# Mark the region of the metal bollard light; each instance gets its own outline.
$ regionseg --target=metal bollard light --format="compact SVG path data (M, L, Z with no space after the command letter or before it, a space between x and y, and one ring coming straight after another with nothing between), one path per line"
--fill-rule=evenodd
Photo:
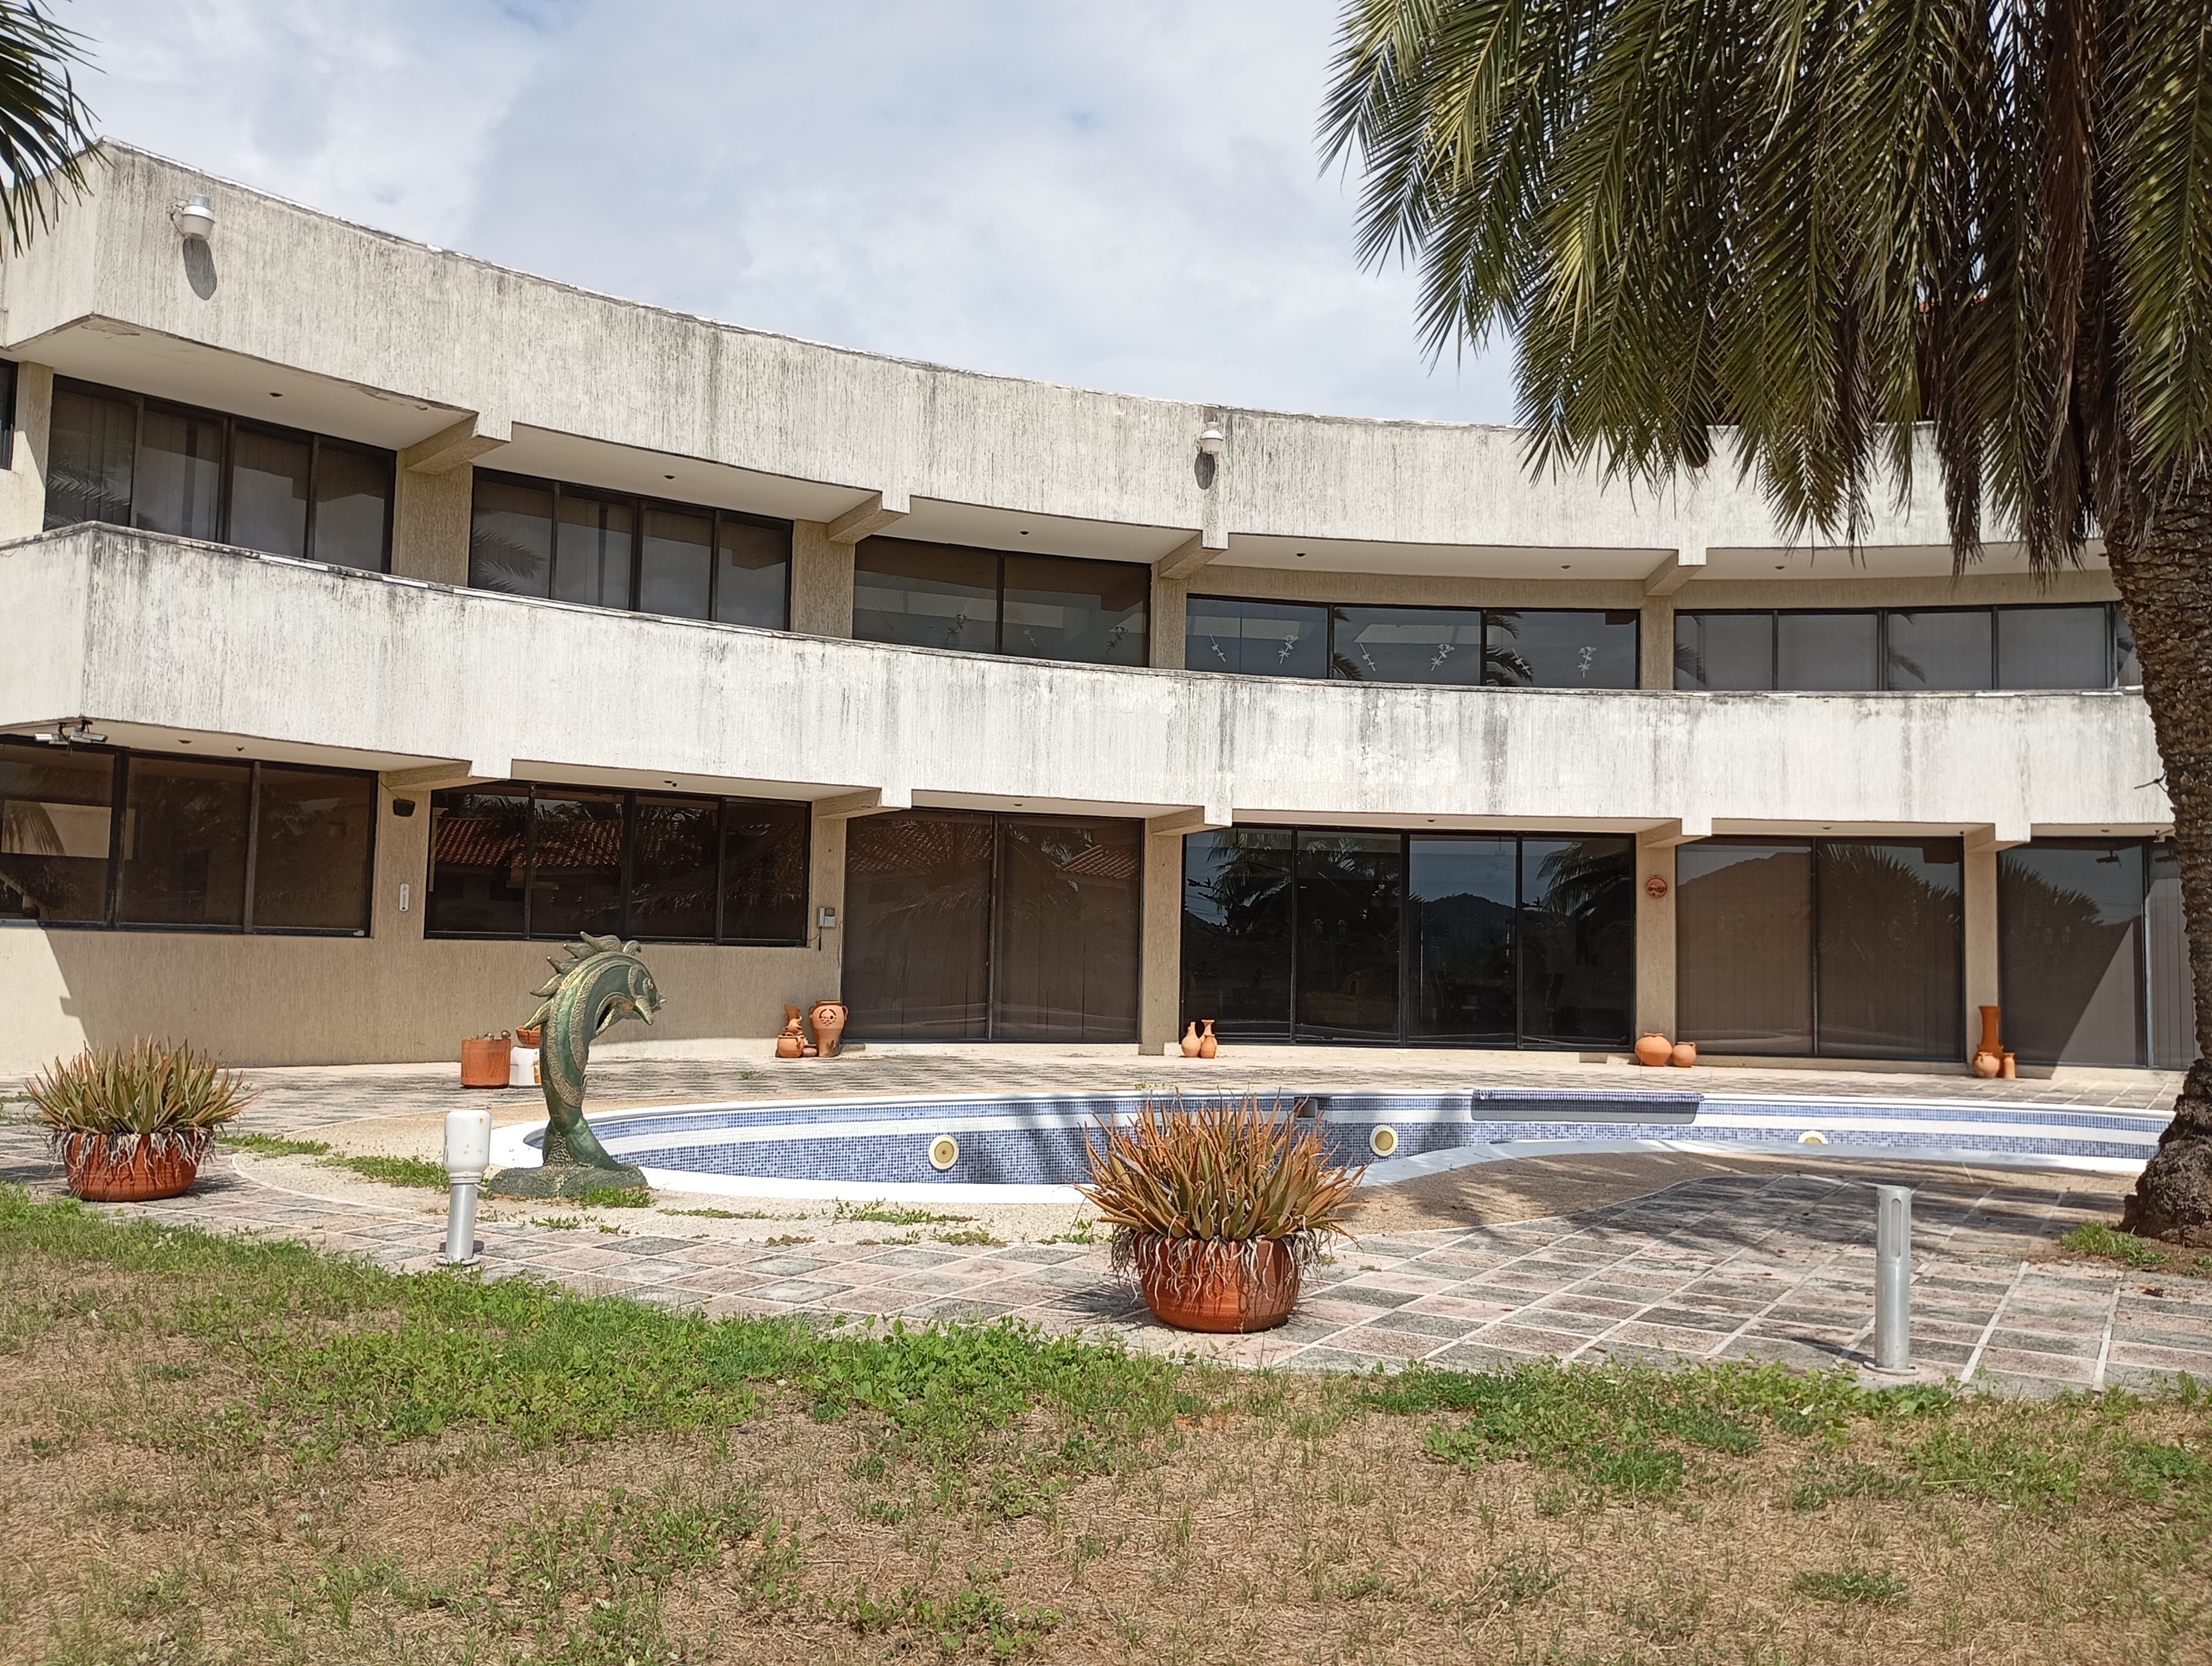
M448 1216L443 1259L447 1265L466 1264L476 1260L475 1240L477 1189L489 1164L491 1126L489 1112L484 1109L455 1109L446 1117L444 1159L450 1183Z
M1875 1370L1884 1374L1909 1375L1912 1371L1910 1331L1911 1263L1911 1189L1901 1186L1879 1185L1875 1188L1877 1209L1877 1280L1875 1335Z

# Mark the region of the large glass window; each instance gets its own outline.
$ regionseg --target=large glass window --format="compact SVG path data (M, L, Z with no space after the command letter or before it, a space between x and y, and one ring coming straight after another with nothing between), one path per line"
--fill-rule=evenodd
M0 920L52 925L365 934L368 924L375 805L374 777L363 773L270 763L229 763L94 747L46 746L16 737L0 737Z
M1629 1038L1634 984L1632 841L1622 836L1553 837L1238 828L1188 836L1184 845L1182 1018L1214 1019L1218 1033L1249 1041L1310 1040L1509 1047L1622 1046Z
M1185 668L1396 684L1627 688L1637 686L1639 614L1632 611L1498 609L1302 604L1258 599L1193 595L1187 600Z
M795 945L805 943L811 808L805 803L639 793L511 782L433 793L431 874L425 935L567 939L582 932L661 940Z
M1863 690L2092 689L2140 684L2140 674L2124 612L2117 603L1844 611L1681 611L1675 614L1675 688L1698 690Z
M1012 553L890 538L862 539L855 552L854 636L862 640L1085 663L1139 665L1146 664L1150 569L1139 564L1060 556Z
M926 811L864 818L848 831L846 1000L852 1008L851 1034L880 1039L1133 1040L1136 1037L1142 825L1133 821Z
M368 570L386 569L395 460L388 451L147 398L121 391L58 380L52 410L46 515L48 528L96 520L209 539L271 553Z
M592 489L477 470L474 477L469 583L471 587L616 609L781 629L787 625L791 538L790 522L695 506L675 505Z
M2001 1028L2006 1045L2033 1062L2184 1068L2194 1056L2192 987L2179 917L2178 878L2170 845L2131 839L2049 839L1998 853Z
M1960 848L1957 841L1784 840L1729 839L1693 842L1677 851L1677 1022L1681 1037L1723 1053L1932 1059L1960 1057L1963 1045L1963 938Z

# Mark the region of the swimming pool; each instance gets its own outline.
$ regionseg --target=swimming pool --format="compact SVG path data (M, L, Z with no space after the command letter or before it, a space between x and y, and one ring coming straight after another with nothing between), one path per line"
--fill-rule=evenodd
M1310 1117L1334 1161L1368 1164L1367 1184L1385 1184L1463 1164L1545 1154L1633 1151L1809 1150L1836 1155L2132 1173L2149 1158L2167 1114L2025 1103L1804 1097L1621 1090L1470 1087L1439 1092L1285 1091ZM1103 1120L1132 1118L1147 1097L1137 1091L855 1097L679 1105L595 1114L591 1122L611 1155L638 1166L658 1189L726 1195L1018 1202L1073 1201L1073 1183L1084 1178L1086 1134ZM536 1166L543 1123L501 1129L494 1140L495 1166Z

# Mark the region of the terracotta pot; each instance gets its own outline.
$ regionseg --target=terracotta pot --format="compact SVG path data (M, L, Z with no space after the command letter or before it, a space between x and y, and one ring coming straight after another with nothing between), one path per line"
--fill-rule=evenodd
M1985 1049L1977 1051L1972 1059L1972 1067L1976 1075L1984 1079L1995 1079L2000 1074L2002 1063L2001 1057L1994 1052Z
M1675 1067L1687 1068L1694 1066L1697 1061L1697 1049L1694 1043L1685 1041L1674 1044L1670 1053L1671 1063Z
M1634 1048L1635 1055L1640 1063L1648 1067L1656 1067L1668 1064L1672 1054L1672 1045L1661 1031L1648 1031L1636 1042Z
M1984 1004L1979 1007L1983 1025L1981 1039L1976 1049L1977 1054L1984 1053L2002 1056L2002 1049L2000 1037L2000 1006Z
M2001 1053L2001 1078L2006 1079L2017 1079L2017 1055L2008 1050Z
M787 1016L784 1027L776 1039L774 1053L777 1058L797 1059L804 1055L805 1049L799 1008L794 1005L786 1004L783 1007Z
M68 1185L76 1196L86 1201L120 1202L157 1200L179 1195L191 1188L210 1135L179 1135L158 1142L146 1138L78 1133L64 1136L61 1152Z
M814 1033L817 1052L820 1057L835 1057L839 1053L842 1033L849 1019L849 1009L842 1001L822 1000L815 1003L809 1014Z
M1301 1273L1295 1256L1279 1240L1260 1240L1250 1246L1249 1262L1241 1251L1208 1258L1192 1280L1170 1280L1158 1265L1141 1274L1139 1280L1149 1308L1162 1322L1178 1329L1208 1333L1243 1333L1274 1328L1288 1320L1298 1298Z
M1188 1026L1180 1043L1180 1049L1182 1056L1188 1058L1199 1056L1201 1043L1200 1039L1196 1022L1193 1021Z
M514 1034L514 1045L527 1049L537 1049L541 1045L541 1026L518 1026Z
M1213 1030L1214 1019L1203 1020L1203 1033L1199 1041L1198 1055L1200 1058L1210 1059L1217 1057L1218 1050L1218 1043Z
M465 1088L506 1087L508 1084L511 1065L512 1041L507 1037L479 1038L464 1039L461 1057L461 1083Z

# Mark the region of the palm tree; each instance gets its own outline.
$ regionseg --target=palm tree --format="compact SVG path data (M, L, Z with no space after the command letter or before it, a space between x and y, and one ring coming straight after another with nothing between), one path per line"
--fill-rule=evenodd
M1607 473L1653 481L1717 460L1758 481L1785 527L1855 540L1885 472L1900 491L1932 454L1960 569L1979 558L1984 529L2021 542L2039 573L2076 562L2099 537L2134 633L2173 814L2197 997L2197 1051L2171 1124L2128 1207L2127 1225L2168 1238L2212 1243L2212 14L2201 0L1347 0L1322 131L1326 157L1362 159L1362 258L1418 264L1422 331L1432 353L1511 332L1532 466L1589 459Z
M10 252L20 252L38 230L45 229L58 194L80 195L87 185L83 171L89 144L92 113L74 88L70 66L85 63L82 35L53 21L35 0L0 0L0 224Z

